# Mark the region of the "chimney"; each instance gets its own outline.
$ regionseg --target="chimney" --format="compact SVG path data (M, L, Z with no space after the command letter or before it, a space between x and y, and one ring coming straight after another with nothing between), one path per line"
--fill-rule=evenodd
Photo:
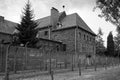
M53 28L55 29L58 22L59 14L59 12L56 8L52 7L51 12L51 18L50 16L51 20L50 18L51 22L50 20L52 27Z
M2 16L0 16L0 22L3 22L4 21L4 17Z

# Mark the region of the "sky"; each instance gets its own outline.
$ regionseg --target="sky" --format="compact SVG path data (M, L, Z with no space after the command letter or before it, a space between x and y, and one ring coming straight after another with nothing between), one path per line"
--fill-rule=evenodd
M103 40L105 41L104 43L106 47L106 45L107 37L110 31L112 31L114 36L116 35L116 27L112 24L110 22L106 22L103 18L98 17L98 15L100 12L99 8L98 10L97 8L94 12L93 9L95 6L95 4L96 0L30 0L30 1L32 5L32 9L34 10L35 18L36 19L42 18L43 17L48 16L50 15L50 11L51 7L53 7L57 8L60 12L65 11L66 11L66 14L78 13L79 15L86 23L96 34L98 33L98 29L101 28L103 33ZM5 19L15 22L19 23L21 19L22 12L26 2L28 1L26 0L0 0L0 16L4 16L5 18ZM63 9L62 5L65 5L65 8Z

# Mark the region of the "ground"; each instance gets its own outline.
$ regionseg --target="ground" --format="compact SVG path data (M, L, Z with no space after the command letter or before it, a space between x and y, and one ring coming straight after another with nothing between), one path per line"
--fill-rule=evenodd
M120 80L120 67L118 66L114 67L110 67L106 69L104 68L100 68L96 70L98 71L94 71L94 69L92 69L82 70L82 74L80 77L78 71L67 71L63 73L54 73L54 80ZM36 76L32 77L34 76L30 77L22 78L14 79L17 80L51 80L51 76L49 74L45 74L43 75L39 75L35 77Z

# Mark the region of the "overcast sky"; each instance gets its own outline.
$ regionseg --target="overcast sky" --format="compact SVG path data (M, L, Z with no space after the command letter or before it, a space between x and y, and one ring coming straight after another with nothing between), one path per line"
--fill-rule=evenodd
M101 28L104 34L103 38L105 42L105 47L106 45L106 40L109 32L112 31L115 36L116 31L116 27L110 23L105 21L104 18L100 18L98 17L98 13L101 11L97 10L94 13L93 11L93 7L95 7L95 0L30 0L32 4L32 8L34 9L35 19L37 19L50 15L50 11L51 7L53 7L57 8L60 12L64 10L66 11L66 14L78 13L80 17L84 20L91 29L97 34L98 32L99 27ZM0 0L0 15L5 17L5 19L15 22L20 22L20 17L22 13L23 7L24 7L27 0ZM65 7L63 10L62 6L65 5Z

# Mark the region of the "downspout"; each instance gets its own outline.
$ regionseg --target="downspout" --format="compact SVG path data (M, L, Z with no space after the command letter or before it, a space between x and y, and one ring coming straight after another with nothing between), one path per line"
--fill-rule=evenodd
M48 26L49 32L49 41L51 38L51 26Z
M73 62L78 61L78 57L77 48L77 38L78 40L77 36L78 38L77 34L78 26L76 26L75 29L75 60L74 58L75 61Z

